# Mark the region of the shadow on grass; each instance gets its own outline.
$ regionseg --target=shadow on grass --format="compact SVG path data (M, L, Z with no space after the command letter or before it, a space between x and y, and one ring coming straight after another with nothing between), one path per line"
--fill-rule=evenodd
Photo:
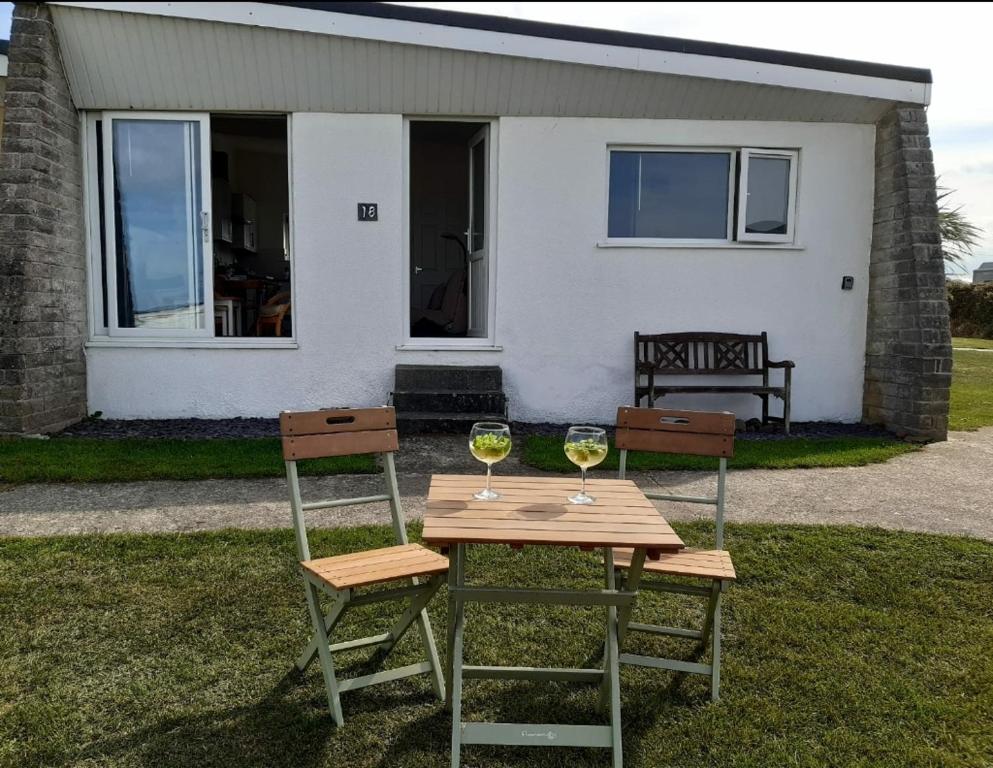
M324 700L322 709L311 699L292 699L290 694L301 685L301 674L294 669L287 672L270 693L258 702L237 707L201 711L196 714L153 722L146 727L128 734L95 742L81 754L82 761L106 762L108 758L125 760L137 758L140 764L167 768L236 765L242 768L267 768L278 765L312 768L324 764L326 748L334 733L334 726Z

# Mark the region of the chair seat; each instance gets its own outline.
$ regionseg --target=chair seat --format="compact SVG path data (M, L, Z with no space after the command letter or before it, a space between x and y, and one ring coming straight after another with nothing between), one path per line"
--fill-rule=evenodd
M713 580L736 580L736 575L730 553L722 550L702 550L687 548L677 553L662 555L658 561L645 560L644 567L645 572L701 578ZM630 565L633 549L613 549L614 566L627 569Z
M425 576L446 573L449 567L448 558L418 544L408 544L301 562L302 568L335 590L343 590L418 576Z

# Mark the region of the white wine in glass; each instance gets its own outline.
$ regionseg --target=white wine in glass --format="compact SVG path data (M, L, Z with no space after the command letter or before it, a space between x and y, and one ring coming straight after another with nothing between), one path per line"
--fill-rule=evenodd
M487 465L486 488L474 494L474 498L481 500L492 500L499 499L500 495L491 489L491 469L492 465L501 461L509 454L512 446L509 427L505 424L481 422L473 425L469 440L469 449L473 457Z
M608 447L605 429L582 426L575 426L569 428L564 446L565 454L570 461L580 467L582 476L582 487L579 493L568 498L571 503L585 505L591 504L596 500L585 492L586 474L588 469L601 463L607 457Z

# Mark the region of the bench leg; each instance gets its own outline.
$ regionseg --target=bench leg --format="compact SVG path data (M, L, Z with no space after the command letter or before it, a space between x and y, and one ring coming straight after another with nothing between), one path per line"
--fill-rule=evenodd
M762 402L762 421L763 425L768 424L769 420L769 395L765 394L766 395L760 395Z

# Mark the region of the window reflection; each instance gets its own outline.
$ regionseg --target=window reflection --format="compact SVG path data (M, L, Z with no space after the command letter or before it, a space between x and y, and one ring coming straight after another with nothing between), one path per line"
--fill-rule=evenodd
M199 124L185 121L115 120L113 124L113 156L117 302L119 328L200 329L205 328L202 242L199 217L202 207Z
M728 239L729 176L731 157L729 153L681 152L647 152L613 151L610 158L608 237L687 239Z
M747 199L745 218L745 233L787 235L790 176L790 159L777 157L762 157L753 154L748 160Z

